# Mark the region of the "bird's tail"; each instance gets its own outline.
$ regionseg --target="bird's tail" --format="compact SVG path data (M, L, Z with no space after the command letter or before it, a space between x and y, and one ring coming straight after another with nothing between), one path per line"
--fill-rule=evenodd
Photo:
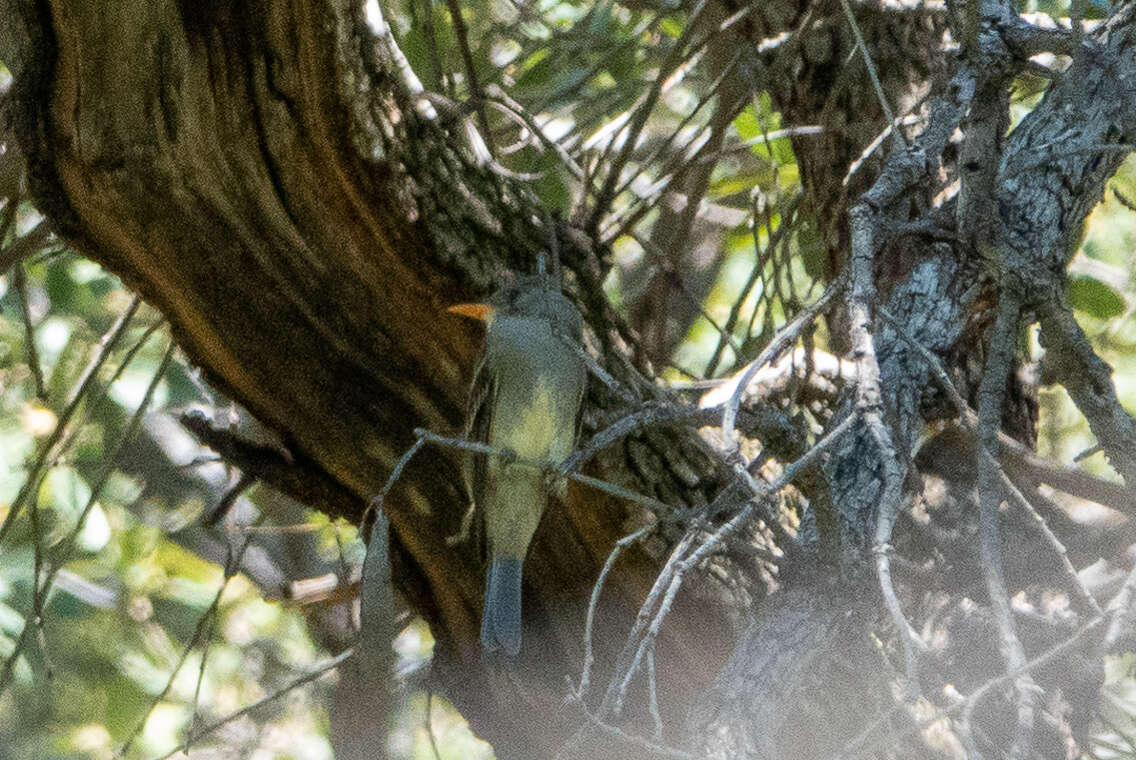
M481 642L485 651L490 652L499 650L509 657L516 657L520 651L521 637L522 574L523 559L495 556L491 561L486 586L481 633Z

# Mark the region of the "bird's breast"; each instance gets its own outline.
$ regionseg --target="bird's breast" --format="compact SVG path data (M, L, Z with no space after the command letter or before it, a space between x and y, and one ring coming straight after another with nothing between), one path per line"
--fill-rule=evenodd
M516 423L511 439L513 443L513 449L518 456L528 459L547 460L553 452L559 437L563 437L563 432L558 430L552 391L547 383L538 378L532 389L529 402L520 404L516 410Z
M523 458L558 463L569 454L573 445L579 399L583 383L583 368L569 346L554 334L547 320L511 319L497 325L490 336L488 366L493 371L494 387L493 412L490 433L490 444L511 450Z

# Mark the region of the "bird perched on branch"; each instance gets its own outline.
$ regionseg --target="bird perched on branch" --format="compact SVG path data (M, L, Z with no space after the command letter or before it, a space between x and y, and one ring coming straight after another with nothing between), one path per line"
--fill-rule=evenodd
M470 398L470 433L495 448L512 453L517 459L501 456L478 457L472 485L486 528L490 558L480 639L486 651L500 651L513 658L519 653L521 641L522 566L531 541L541 519L551 487L548 474L530 463L556 466L572 452L587 371L577 349L582 337L582 317L574 304L563 295L555 279L546 275L523 276L493 296L487 304L461 304L449 311L483 320L487 327L484 353Z

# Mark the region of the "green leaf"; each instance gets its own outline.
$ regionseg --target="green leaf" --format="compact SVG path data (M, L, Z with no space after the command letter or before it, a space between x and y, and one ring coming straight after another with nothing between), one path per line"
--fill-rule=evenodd
M40 487L38 496L40 509L50 509L49 520L55 528L48 533L54 539L61 538L63 532L72 529L91 495L91 489L77 470L68 466L57 466L48 473Z
M1080 275L1072 275L1069 280L1067 290L1071 305L1076 309L1099 319L1111 319L1124 313L1128 309L1124 297L1104 283L1091 277Z
M761 127L754 111L754 107L751 105L745 108L734 120L734 126L739 136L743 140L749 140L761 135Z
M671 38L678 39L681 35L683 31L684 25L680 20L668 17L663 19L660 25L662 31Z

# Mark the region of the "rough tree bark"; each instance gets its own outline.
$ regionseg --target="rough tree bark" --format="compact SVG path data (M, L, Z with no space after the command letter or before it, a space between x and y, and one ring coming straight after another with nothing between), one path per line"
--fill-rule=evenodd
M15 75L13 112L36 201L65 239L121 276L166 315L183 349L217 387L242 403L283 439L288 453L225 451L314 506L357 521L421 426L445 434L461 430L466 390L481 336L472 326L443 312L447 305L485 295L510 267L524 272L549 241L538 206L494 175L467 164L438 127L418 121L380 60L358 3L342 2L227 4L184 2L117 4L15 2L2 9L10 47L3 56ZM577 717L562 709L565 674L582 660L582 610L599 569L632 513L621 500L572 489L538 535L528 567L526 657L508 678L483 665L477 639L483 568L476 542L452 543L467 507L454 452L436 448L412 462L388 504L395 541L396 583L438 637L434 671L443 689L504 756L540 755L571 731ZM605 454L606 468L628 481L638 472L671 501L704 501L717 475L705 454L660 435ZM597 636L599 663L613 661L618 638L652 578L659 558L633 548L612 578ZM676 719L689 689L707 681L725 645L725 624L712 635L677 632L665 646L684 674L662 706ZM564 262L578 271L594 330L609 344L608 319L595 303L598 257L581 235L564 228L559 246Z
M286 452L242 451L238 442L212 441L250 472L330 513L358 520L420 428L455 434L461 427L466 387L481 336L443 308L484 294L510 270L528 271L535 252L556 246L584 308L598 362L646 401L654 393L637 378L640 345L609 310L599 289L608 265L591 229L553 220L522 187L466 159L442 123L422 118L351 0L268 0L239 4L182 0L3 0L7 48L0 53L16 77L12 112L37 203L65 239L124 278L166 315L188 357L283 439ZM921 429L950 405L926 395L934 373L908 337L943 359L966 397L976 400L989 310L1012 258L982 258L998 236L972 240L937 225L957 207L959 231L1013 199L1012 182L1037 166L999 159L1000 143L963 168L995 171L1001 206L972 194L938 212L933 205L954 150L950 137L969 113L976 136L998 116L981 121L974 86L993 80L980 62L996 39L1019 62L1041 49L1068 50L1076 35L1031 36L1007 17L988 16L963 68L949 70L941 43L949 16L943 8L860 3L853 10L882 76L880 91L899 117L931 94L918 142L872 152L847 183L844 174L888 123L861 59L849 64L856 38L838 2L757 5L713 44L753 50L749 81L728 83L727 112L753 87L767 88L788 123L821 125L821 136L795 137L807 206L829 252L828 276L850 270L843 301L830 322L835 343L852 347L860 382L831 411L830 427L858 414L851 431L797 484L814 505L820 541L780 548L801 557L778 579L791 590L745 609L765 588L744 580L748 560L726 550L719 577L686 582L655 649L663 738L715 757L821 757L841 749L864 722L895 710L890 677L872 658L902 657L873 572L891 547L890 527L913 501L929 513L971 503L975 437L952 473L948 457L912 462ZM519 666L507 673L483 661L477 642L483 567L476 541L452 542L466 510L455 451L434 447L415 458L388 501L395 585L436 633L434 677L501 757L542 757L568 743L579 754L651 755L651 748L589 723L579 705L564 709L565 675L580 672L584 613L594 581L617 540L643 524L643 508L576 484L546 516L526 566L526 645ZM734 465L687 429L664 427L622 438L592 459L589 471L678 507L720 504L707 518L723 524L747 498L720 496ZM595 683L627 663L624 638L672 550L687 551L682 533L660 528L653 541L628 548L609 577L598 618ZM1078 230L1121 152L1061 169L1052 178L1062 229ZM1128 16L1121 14L1079 63L1127 80ZM977 613L961 623L979 641L968 687L1002 666L991 621ZM902 607L926 612L944 587L982 585L972 549L967 580L925 584L915 576ZM593 432L623 412L614 393L593 382L585 422ZM1132 143L1131 88L1114 93L1112 144ZM950 500L917 499L917 479L940 475L952 484ZM1030 406L1007 412L1007 427L1030 436ZM881 304L905 327L904 334L871 316ZM1101 379L1082 394L1114 409ZM1075 368L1086 363L1080 345L1064 341L1064 354ZM635 317L645 325L667 305L654 288L654 307ZM672 328L647 347L655 357L676 339ZM725 1L710 18L732 18L745 8ZM1007 699L982 727L991 730L1014 705ZM1026 640L1032 651L1053 641L1048 629ZM1055 342L1065 337L1056 311L1048 316ZM706 178L692 177L686 191L695 201ZM925 736L905 751L934 755ZM688 236L692 218L672 220L678 236ZM1063 196L1061 180L1075 171L1081 176ZM641 678L629 703L646 704ZM922 552L917 528L903 548ZM870 630L885 631L883 647L871 644ZM630 708L626 725L651 718Z

